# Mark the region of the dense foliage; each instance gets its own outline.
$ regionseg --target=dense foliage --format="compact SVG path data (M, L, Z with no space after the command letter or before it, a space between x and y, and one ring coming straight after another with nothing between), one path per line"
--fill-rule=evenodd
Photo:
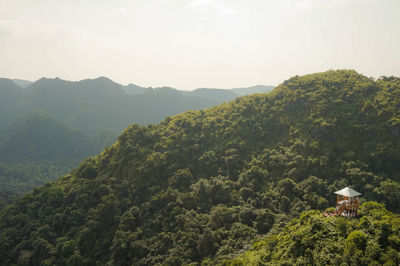
M56 165L34 162L36 163L7 163L7 164L0 162L0 211L5 206L14 201L17 197L33 190L33 188L40 186L61 176L67 173L71 168L67 166Z
M385 203L388 210L399 212L400 182L400 79L392 77L373 80L350 70L327 72L292 78L277 87L272 93L249 96L203 111L191 111L166 119L159 124L145 127L134 125L127 128L114 145L104 150L99 156L86 160L70 174L29 194L0 212L0 255L0 264L63 265L120 265L221 263L237 256L247 250L255 240L264 238L266 234L277 233L293 218L310 209L324 209L335 204L334 191L349 185L361 192L365 198ZM355 219L350 230L363 231ZM382 252L378 255L390 254L388 246L381 246ZM398 231L390 229L388 236L398 236ZM365 235L367 243L377 235ZM394 238L392 250L399 250ZM386 219L377 215L376 220ZM386 215L384 209L379 214Z
M226 265L361 265L400 265L400 217L388 211L380 204L373 202L365 202L360 209L362 218L358 219L351 219L340 217L325 217L318 211L306 211L298 219L294 219L286 226L282 232L276 235L270 235L265 239L254 244L253 249L233 260L220 263Z

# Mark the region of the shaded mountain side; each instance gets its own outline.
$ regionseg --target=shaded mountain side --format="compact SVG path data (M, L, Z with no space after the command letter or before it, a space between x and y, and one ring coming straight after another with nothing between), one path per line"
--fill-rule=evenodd
M262 239L269 233L280 232L291 219L299 217L302 212L313 209L321 210L334 205L336 198L333 192L348 185L362 193L364 198L384 203L389 210L397 212L400 208L400 141L398 131L400 92L400 78L384 77L375 81L348 69L294 77L281 84L270 93L248 96L201 111L189 111L166 119L159 124L146 126L132 125L125 130L116 143L97 156L86 160L76 169L57 181L37 189L0 212L0 254L0 264L12 264L101 265L198 264L211 265L232 259L249 248L256 239ZM370 239L377 239L373 233Z
M213 100L197 97L185 97L178 92L170 93L159 91L154 91L139 95L126 95L114 101L110 100L108 103L104 103L92 108L88 107L83 108L71 115L65 123L70 127L76 128L80 128L87 132L96 132L100 130L104 127L120 132L129 124L136 123L143 125L156 123L168 116L177 114L185 110L196 109L201 109L218 104L218 102Z
M70 161L78 162L95 151L94 144L83 132L69 129L59 122L43 111L36 111L25 116L12 125L5 133L6 138L0 148L0 161L7 162L58 162L66 164Z
M17 104L22 98L24 94L23 90L17 85L12 81L8 79L0 78L0 126L6 124L11 123L18 115L18 111Z
M53 116L58 120L68 125L73 128L79 128L74 125L66 123L70 117L77 114L82 110L91 110L98 111L103 106L111 106L118 110L118 104L125 95L120 85L104 77L99 78L83 80L78 82L72 82L59 79L40 79L32 84L24 100L20 103L20 107L23 112L28 112L39 109L45 111ZM110 128L107 124L107 120L103 118L104 126L99 129ZM81 130L87 131L87 128L81 128ZM96 134L98 130L89 133ZM101 112L98 117L101 117Z
M59 177L67 173L77 166L79 162L85 158L96 154L114 142L117 137L116 133L110 130L100 132L98 135L91 137L80 131L76 130L72 130L68 128L43 111L35 111L21 118L10 127L0 131L0 197L6 202L18 196L31 191L35 187L42 185L47 182L55 180Z
M23 116L7 128L0 130L0 161L7 163L42 163L57 164L71 167L87 157L96 154L114 142L118 135L110 129L101 130L96 136L89 136L82 131L68 128L49 114L42 110L37 110Z

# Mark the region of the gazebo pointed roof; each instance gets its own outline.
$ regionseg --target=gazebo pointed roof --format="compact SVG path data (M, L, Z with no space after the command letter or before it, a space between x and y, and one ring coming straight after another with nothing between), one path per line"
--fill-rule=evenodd
M333 193L341 195L343 196L352 197L361 195L362 194L358 192L349 187L345 187L347 188L344 188L338 191L337 191Z

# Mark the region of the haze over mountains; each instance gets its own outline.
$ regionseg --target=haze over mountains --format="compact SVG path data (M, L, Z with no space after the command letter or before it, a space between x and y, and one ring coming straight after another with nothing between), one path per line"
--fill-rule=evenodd
M218 89L200 89L192 91L180 91L169 87L151 88L145 88L131 84L124 86L104 77L100 77L96 79L88 79L75 82L68 81L57 78L53 79L44 78L32 83L22 80L0 79L0 91L1 107L0 128L8 125L23 114L39 109L47 112L55 118L69 127L79 129L89 134L95 134L104 129L111 129L120 133L128 124L137 123L143 125L159 122L167 116L176 114L190 109L194 110L207 108L225 101L230 101L240 95L272 91L273 86L258 86L246 88L228 90Z
M0 161L7 162L22 162L26 163L33 162L47 162L62 163L65 165L73 165L85 158L88 154L100 152L105 146L96 144L104 142L98 138L103 135L92 137L79 130L69 129L45 112L40 111L34 111L25 115L19 119L8 128L2 132L2 140L0 150ZM106 144L112 144L113 139Z
M180 91L169 87L151 88L145 88L131 84L124 86L104 77L100 77L96 79L87 79L75 82L68 81L57 78L53 79L42 78L34 82L23 80L0 78L0 194L9 196L6 192L20 194L68 172L86 157L95 155L107 146L112 144L123 129L129 125L135 123L146 125L156 123L168 116L189 110L196 110L210 107L235 98L244 93L265 92L271 90L272 86L258 86L254 88L247 88L231 90L213 89L200 89L193 91ZM0 195L0 209L2 204Z
M0 265L217 265L367 265L399 265L400 261L400 115L400 77L369 78L351 70L340 70L293 77L284 82L268 94L249 95L205 110L190 111L167 118L155 125L143 126L135 124L127 127L115 143L96 156L85 160L72 172L35 190L0 211ZM333 206L337 201L334 192L346 186L350 186L362 193L360 218L323 217L321 211ZM166 87L162 92L168 96L177 93ZM54 125L61 132L66 132L62 127Z
M398 265L400 261L400 219L398 214L400 207L400 138L399 121L400 79L395 77L369 78L350 70L341 70L293 77L275 88L273 92L242 97L206 110L190 111L166 118L158 124L145 126L135 124L127 127L115 143L96 156L85 160L69 174L32 192L0 211L0 254L0 264L57 265L186 265L191 263L209 265L244 265L248 264L287 265L321 264L336 265ZM28 162L37 160L36 155L51 161L46 151L35 151L31 156L17 152L25 146L36 150L35 139L40 143L48 141L57 147L58 139L69 144L71 150L57 155L68 161L68 153L79 159L83 148L91 143L90 139L66 128L43 112L36 112L13 125L15 135L3 142L3 148L10 158L21 158ZM320 211L334 205L336 197L333 192L346 186L352 186L364 195L361 201L374 200L386 204L387 211L383 205L372 202L364 203L360 209L361 219L323 217ZM170 88L159 88L146 93L169 97L183 94ZM30 126L42 125L46 132L57 132L43 138L44 132L24 137ZM9 201L10 193L4 193L3 201ZM257 241L252 250L248 248Z
M354 0L350 1L292 0L239 1L225 0L183 0L59 1L0 0L0 266L182 266L296 266L311 265L354 266L400 266L400 33L400 0Z

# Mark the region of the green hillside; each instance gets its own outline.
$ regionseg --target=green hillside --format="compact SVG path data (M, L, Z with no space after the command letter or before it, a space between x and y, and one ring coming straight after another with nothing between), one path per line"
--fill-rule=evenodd
M300 217L292 220L279 234L272 235L254 244L252 250L231 261L226 261L220 264L227 265L394 265L400 265L400 216L387 211L383 206L374 202L365 202L360 209L362 217L358 219L323 217L322 213L314 210L302 213Z
M8 204L13 202L22 195L32 191L36 187L42 186L47 182L52 181L63 175L64 175L70 171L72 167L68 165L64 165L40 162L26 163L8 163L0 162L0 210Z
M349 69L293 77L274 89L273 93L248 96L202 111L191 111L167 118L159 124L145 127L134 125L128 127L113 146L106 149L99 155L85 161L74 171L55 182L37 189L0 212L0 255L0 264L61 265L150 265L160 263L169 265L209 263L213 264L231 260L250 248L255 241L280 232L290 220L311 209L323 210L335 203L334 191L349 185L363 194L364 198L384 203L389 211L399 212L400 206L400 108L400 79L393 77L374 80ZM390 248L399 252L396 238ZM390 251L387 246L380 246L383 255ZM389 228L388 237L399 232ZM381 211L376 219L384 219ZM367 239L376 239L372 233Z

